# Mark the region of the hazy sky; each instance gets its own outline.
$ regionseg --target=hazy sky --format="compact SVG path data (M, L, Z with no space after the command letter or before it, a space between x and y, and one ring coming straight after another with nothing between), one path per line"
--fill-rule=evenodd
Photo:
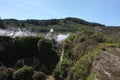
M107 25L120 25L120 0L0 0L0 15L2 19L4 18L8 18L25 19L43 19L60 18L71 17L75 17L87 20L88 21L94 22L98 22Z

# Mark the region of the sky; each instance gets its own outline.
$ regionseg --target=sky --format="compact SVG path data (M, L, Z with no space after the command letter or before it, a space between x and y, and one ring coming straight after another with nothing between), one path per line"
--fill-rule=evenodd
M13 18L21 20L30 19L56 19L68 17L74 17L86 20L91 22L95 22L103 24L110 26L114 25L115 26L120 26L120 0L0 0L0 15L2 19L6 19Z

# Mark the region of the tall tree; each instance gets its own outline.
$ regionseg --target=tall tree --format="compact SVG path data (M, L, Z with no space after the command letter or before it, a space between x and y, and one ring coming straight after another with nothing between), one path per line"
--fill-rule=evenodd
M0 28L5 29L5 25L4 27L3 22L0 16Z

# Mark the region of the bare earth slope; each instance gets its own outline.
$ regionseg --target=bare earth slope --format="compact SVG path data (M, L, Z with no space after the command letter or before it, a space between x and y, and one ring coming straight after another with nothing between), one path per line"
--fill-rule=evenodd
M106 51L103 53L99 55L98 56L95 61L94 64L93 68L96 73L94 80L120 80L120 48L108 48L107 51Z

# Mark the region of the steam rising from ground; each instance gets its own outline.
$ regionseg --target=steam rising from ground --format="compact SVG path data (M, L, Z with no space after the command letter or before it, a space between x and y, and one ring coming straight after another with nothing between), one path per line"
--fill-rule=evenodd
M36 34L24 29L22 30L19 28L15 29L0 29L0 35L5 36L9 36L13 38L16 37L21 36L19 37L24 36L37 36L37 34Z
M54 31L51 27L50 32L50 33L54 32Z
M58 42L60 42L67 38L70 34L55 34L53 29L51 28L49 32L45 35L45 39L46 38L50 40L54 39Z
M41 33L34 33L30 31L25 29L15 28L13 29L0 29L0 35L5 36L9 36L13 38L17 37L26 36L39 36L37 35ZM45 39L46 38L50 40L54 39L58 42L60 42L67 38L70 34L55 34L53 29L51 28L49 32L45 35Z
M70 34L58 34L56 40L56 41L60 42L66 39Z

